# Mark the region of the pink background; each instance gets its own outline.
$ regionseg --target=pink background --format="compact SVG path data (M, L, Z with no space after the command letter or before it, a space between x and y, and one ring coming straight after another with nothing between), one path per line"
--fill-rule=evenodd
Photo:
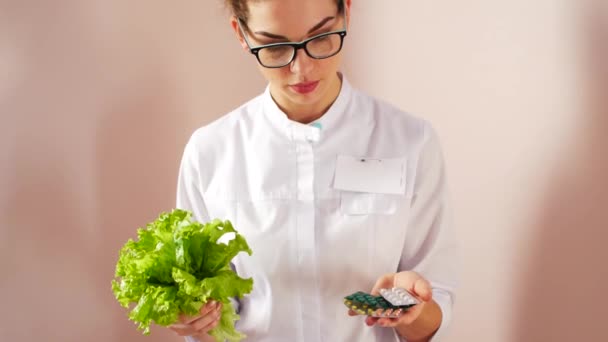
M584 0L355 1L346 48L345 75L357 87L432 121L442 138L450 178L456 226L462 247L462 280L449 341L608 341L605 325L608 245L608 1ZM141 337L114 299L110 287L119 248L139 227L173 206L177 171L182 149L191 132L261 92L265 84L250 56L242 51L231 33L221 1L166 1L72 0L44 1L0 1L0 341L181 341L163 328L154 328L151 337Z

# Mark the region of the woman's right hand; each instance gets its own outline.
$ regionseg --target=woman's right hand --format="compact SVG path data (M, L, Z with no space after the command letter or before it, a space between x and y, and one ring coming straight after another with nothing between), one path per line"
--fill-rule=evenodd
M209 301L206 305L202 306L200 311L200 315L191 317L180 315L179 322L168 327L179 336L191 336L202 342L215 341L214 338L207 333L218 325L221 317L222 303L214 301Z

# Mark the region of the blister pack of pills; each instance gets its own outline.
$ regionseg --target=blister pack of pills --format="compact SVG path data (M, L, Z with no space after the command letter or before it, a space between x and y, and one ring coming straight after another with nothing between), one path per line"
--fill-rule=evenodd
M348 308L361 315L366 315L374 317L381 317L398 318L411 307L419 303L419 300L417 299L406 290L402 288L394 288L390 289L381 289L378 297L361 291L354 293L344 298L344 303Z

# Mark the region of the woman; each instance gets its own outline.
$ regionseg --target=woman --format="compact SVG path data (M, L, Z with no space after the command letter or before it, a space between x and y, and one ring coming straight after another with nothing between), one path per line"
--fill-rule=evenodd
M192 211L196 219L203 222L213 218L229 219L250 244L254 256L237 256L234 260L235 269L243 277L254 277L254 291L236 304L241 318L235 327L247 335L247 341L427 341L438 336L450 320L454 282L454 241L447 224L447 208L442 156L437 138L429 124L352 88L339 70L342 58L341 48L346 39L351 7L351 0L232 0L227 3L233 14L231 25L243 49L253 54L268 85L264 93L193 134L185 149L178 183L177 206ZM398 319L352 317L342 303L343 297L357 291L373 292L394 286L407 288L423 301ZM208 303L197 317L188 318L170 328L190 340L211 341L207 332L217 324L221 304Z

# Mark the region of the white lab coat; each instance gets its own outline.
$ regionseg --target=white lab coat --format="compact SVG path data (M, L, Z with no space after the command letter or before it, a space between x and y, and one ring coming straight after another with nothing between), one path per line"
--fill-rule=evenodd
M239 276L254 278L254 291L239 302L240 319L235 327L249 336L245 341L284 342L343 341L378 342L400 341L393 328L367 327L361 317L349 317L342 297L357 291L369 291L383 273L414 269L432 282L434 298L443 312L442 324L434 340L438 339L450 321L455 288L455 240L450 223L443 159L437 137L429 124L352 88L344 77L340 94L329 110L317 121L308 125L289 120L272 99L268 87L263 94L194 133L185 148L178 181L177 207L192 211L196 219L203 222L215 218L230 220L238 231L244 235L253 251L252 257L241 252L233 261ZM345 163L337 170L338 159ZM383 162L392 166L382 167Z

